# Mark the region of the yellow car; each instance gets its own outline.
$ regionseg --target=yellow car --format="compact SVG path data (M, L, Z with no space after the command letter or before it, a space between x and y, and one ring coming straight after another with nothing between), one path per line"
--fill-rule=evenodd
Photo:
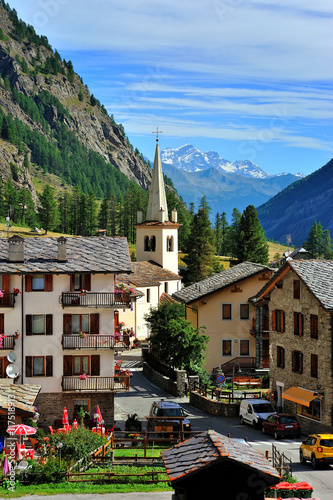
M303 465L307 460L311 461L312 466L314 470L319 464L328 464L333 463L333 434L311 434L302 443L300 447L300 461Z

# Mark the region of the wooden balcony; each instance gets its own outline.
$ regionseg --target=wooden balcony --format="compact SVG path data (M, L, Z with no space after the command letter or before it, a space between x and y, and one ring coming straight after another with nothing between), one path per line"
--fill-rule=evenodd
M114 336L108 335L100 335L96 334L94 335L88 335L88 334L84 337L82 337L78 334L73 334L69 335L62 335L62 343L63 349L86 349L90 350L109 349L113 349L115 346L115 340Z
M4 307L8 308L7 307L13 308L15 304L15 298L16 294L10 292L10 293L5 292L1 298L0 299L0 308Z
M59 300L63 307L81 307L104 308L131 308L131 298L130 293L93 292L87 292L83 294L80 292L66 292L62 293Z
M7 336L3 337L1 346L0 347L0 351L3 350L13 350L15 345L15 336L13 335L9 335L11 336Z
M88 376L87 380L81 380L79 376L62 376L62 390L69 392L121 392L128 391L130 387L130 375L120 375L122 376L114 377Z

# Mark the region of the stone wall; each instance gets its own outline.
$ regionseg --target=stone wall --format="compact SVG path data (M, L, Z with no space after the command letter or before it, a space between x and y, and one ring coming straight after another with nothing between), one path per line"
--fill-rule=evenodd
M218 416L229 417L234 418L239 416L239 411L240 403L227 403L216 400L213 400L202 395L194 391L190 391L190 404L199 409L203 411L212 415Z
M102 415L105 422L104 427L112 427L114 422L114 394L109 392L110 393L93 393L75 394L75 395L67 393L40 393L36 401L36 405L40 414L40 418L38 422L38 427L48 431L48 426L55 426L55 420L62 421L62 411L65 406L68 412L69 422L72 423L73 419L73 405L74 400L88 399L90 404L90 418L92 419L98 404Z
M317 299L307 289L301 280L300 299L293 299L293 280L299 278L292 272L283 281L282 288L278 288L271 293L269 306L270 312L270 387L272 392L279 388L283 392L292 387L303 388L318 394L318 398L321 399L321 421L301 415L301 406L294 402L283 399L284 411L298 415L303 433L314 432L332 431L333 382L332 377L332 335L331 314L322 309ZM272 331L272 312L276 309L283 310L285 314L285 333ZM303 353L303 373L299 374L292 371L292 353L295 349ZM294 311L303 314L303 336L294 335ZM310 314L318 315L318 340L310 337ZM283 347L285 351L285 368L277 368L277 346ZM311 354L316 354L318 358L318 377L311 377Z
M159 373L155 370L149 365L145 362L143 362L143 372L149 380L176 397L181 397L185 395L185 383L186 371L182 370L177 370L177 381L174 381L163 375Z

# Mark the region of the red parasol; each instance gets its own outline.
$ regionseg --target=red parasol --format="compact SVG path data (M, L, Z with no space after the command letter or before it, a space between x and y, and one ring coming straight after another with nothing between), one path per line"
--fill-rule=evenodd
M99 405L97 405L96 410L94 415L94 419L99 425L102 422L103 418L100 411Z
M18 442L17 440L15 443L15 459L16 461L21 460L22 460L22 455L19 443Z
M78 428L78 423L76 419L75 419L72 424L73 428L76 429Z
M23 424L19 424L11 426L7 427L7 432L11 435L21 435L19 436L25 435L23 436L31 435L35 434L37 430L36 428ZM20 439L21 441L21 436Z

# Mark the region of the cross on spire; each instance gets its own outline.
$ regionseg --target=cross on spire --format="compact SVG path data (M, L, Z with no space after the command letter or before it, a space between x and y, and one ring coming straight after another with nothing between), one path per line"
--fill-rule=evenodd
M158 125L155 132L154 130L152 133L156 134L156 142L160 141L159 140L158 137L158 134L164 133L163 132L158 130Z

